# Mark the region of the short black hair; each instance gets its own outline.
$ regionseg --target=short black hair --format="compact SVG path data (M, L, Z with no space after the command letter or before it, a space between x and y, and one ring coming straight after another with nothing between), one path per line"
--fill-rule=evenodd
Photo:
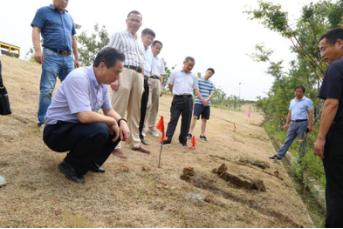
M193 61L191 62L195 63L195 59L193 57L189 56L187 56L184 61L184 62Z
M155 40L154 42L153 40L152 46L156 46L154 45L159 44L163 47L163 45L161 41L157 40Z
M343 40L343 29L339 28L335 28L337 29L333 29L327 32L323 35L320 37L319 41L323 40L325 37L327 41L331 44L335 44L338 39L339 39Z
M299 85L295 87L295 90L300 89L302 89L303 93L305 93L305 87L301 85Z
M156 34L155 33L152 29L146 28L144 30L143 29L141 34L143 35L141 36L150 35L155 38Z
M129 12L127 16L127 19L130 15L131 17L131 14L141 15L142 17L142 15L139 11L135 10L133 10Z
M102 49L97 55L93 63L93 66L97 68L102 61L106 66L107 68L111 68L112 67L119 61L124 61L125 59L125 55L115 49L110 47L105 47L107 48Z
M211 71L214 75L215 71L213 68L212 68L208 68L207 71Z

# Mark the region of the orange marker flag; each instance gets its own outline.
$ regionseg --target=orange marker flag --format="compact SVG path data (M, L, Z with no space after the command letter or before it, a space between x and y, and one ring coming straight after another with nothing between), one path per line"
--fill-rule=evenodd
M195 149L196 148L196 144L197 144L195 136L192 136L192 140L191 138L192 142L191 140L192 144L192 148Z
M160 138L161 144L166 138L164 124L164 117L162 116L160 116L160 120L158 122L156 126L157 129L161 131L161 140Z

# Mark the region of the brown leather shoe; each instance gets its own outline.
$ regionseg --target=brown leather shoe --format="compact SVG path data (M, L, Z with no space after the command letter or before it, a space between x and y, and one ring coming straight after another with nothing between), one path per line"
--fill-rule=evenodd
M116 148L118 149L114 149L112 152L112 156L113 155L119 158L123 159L127 159L127 155L126 157L125 155L121 149L120 148Z
M150 151L149 151L145 149L140 146L141 147L133 147L132 150L142 152L140 153L150 154Z

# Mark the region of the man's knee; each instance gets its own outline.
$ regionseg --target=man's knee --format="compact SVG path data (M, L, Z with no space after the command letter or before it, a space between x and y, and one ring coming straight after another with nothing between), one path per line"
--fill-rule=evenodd
M51 97L54 89L52 88L44 87L46 88L41 88L40 93L42 96L47 96Z
M92 125L92 132L94 137L98 137L102 139L108 139L108 138L110 135L109 128L106 124L102 123L95 123L90 125Z

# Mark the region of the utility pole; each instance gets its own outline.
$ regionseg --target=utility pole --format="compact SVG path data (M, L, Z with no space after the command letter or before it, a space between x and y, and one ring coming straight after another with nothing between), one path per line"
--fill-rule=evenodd
M241 98L240 96L242 95L240 95L241 93L241 84L243 83L239 82L239 96L238 97L240 102Z
M239 88L238 101L238 107L240 111L241 108L241 84L243 83L239 82Z

